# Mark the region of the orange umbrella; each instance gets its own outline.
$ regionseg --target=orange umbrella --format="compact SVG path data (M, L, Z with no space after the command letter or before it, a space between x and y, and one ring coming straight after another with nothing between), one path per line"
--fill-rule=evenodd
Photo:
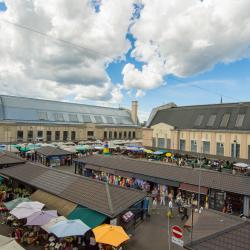
M96 242L111 245L117 247L121 244L129 239L129 237L122 227L121 226L117 226L106 224L104 224L97 227L92 230L95 236Z

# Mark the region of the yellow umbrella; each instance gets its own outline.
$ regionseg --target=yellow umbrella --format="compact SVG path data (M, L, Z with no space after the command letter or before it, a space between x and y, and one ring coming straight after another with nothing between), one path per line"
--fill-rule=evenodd
M129 237L121 226L117 226L106 224L104 224L97 227L92 230L95 236L96 242L114 246L114 247L118 247L121 244L129 239Z
M169 153L166 153L167 158L168 157L171 157L172 155L172 154L168 152Z

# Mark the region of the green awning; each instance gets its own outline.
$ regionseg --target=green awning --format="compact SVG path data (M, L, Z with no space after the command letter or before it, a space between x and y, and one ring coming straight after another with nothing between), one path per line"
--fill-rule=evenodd
M93 210L91 210L85 207L77 206L67 217L67 219L79 219L89 226L90 228L94 228L98 226L104 222L106 220L107 216Z

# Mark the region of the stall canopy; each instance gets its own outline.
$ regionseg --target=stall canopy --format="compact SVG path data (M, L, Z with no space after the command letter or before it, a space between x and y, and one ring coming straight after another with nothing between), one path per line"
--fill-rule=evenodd
M70 214L77 206L76 204L61 198L43 191L42 190L38 190L31 195L31 199L34 201L39 201L45 204L47 209L57 210L60 215L66 216Z
M24 250L24 248L19 245L15 240L14 238L7 237L0 235L0 249L3 250Z
M91 210L85 207L79 206L78 206L66 217L71 220L78 219L79 219L91 228L97 227L98 226L104 222L106 220L107 216L93 210Z
M199 186L195 185L188 184L186 183L181 183L179 189L182 190L194 193L199 193ZM200 186L200 193L206 195L207 195L208 191L208 188L206 187Z

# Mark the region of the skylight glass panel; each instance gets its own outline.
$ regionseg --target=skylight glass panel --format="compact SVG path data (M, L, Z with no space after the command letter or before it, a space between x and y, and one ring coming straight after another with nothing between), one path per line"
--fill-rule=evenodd
M208 126L214 126L215 121L216 119L216 115L214 114L212 115L210 115L207 125Z
M114 122L113 117L109 116L106 116L106 120L108 124L113 124Z
M64 117L62 113L54 113L54 119L57 121L64 121Z
M195 121L194 125L196 126L200 126L203 120L204 116L205 115L198 115L198 116Z
M220 127L227 127L230 117L230 114L226 113L228 114L224 114L221 122Z
M83 121L85 123L91 123L92 121L90 115L82 115Z
M38 112L38 119L41 120L48 120L48 116L47 112Z
M238 114L235 125L235 127L242 127L244 121L245 115L246 114Z
M74 122L78 122L79 121L78 118L77 114L69 114L69 121Z
M96 123L104 123L102 117L100 116L94 116Z
M117 124L122 124L122 118L118 117L115 118Z

